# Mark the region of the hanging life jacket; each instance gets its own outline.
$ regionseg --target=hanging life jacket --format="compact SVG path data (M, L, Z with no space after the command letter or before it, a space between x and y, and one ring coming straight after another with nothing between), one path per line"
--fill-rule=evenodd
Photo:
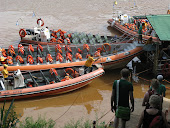
M34 63L33 57L30 55L28 55L27 58L27 63L32 64Z

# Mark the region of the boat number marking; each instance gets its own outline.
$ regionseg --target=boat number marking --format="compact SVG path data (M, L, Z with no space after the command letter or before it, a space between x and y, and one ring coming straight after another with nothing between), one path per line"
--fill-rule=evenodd
M8 92L2 92L3 95L14 94L18 93L22 93L22 90L17 90L15 91L14 91L11 93L7 91Z

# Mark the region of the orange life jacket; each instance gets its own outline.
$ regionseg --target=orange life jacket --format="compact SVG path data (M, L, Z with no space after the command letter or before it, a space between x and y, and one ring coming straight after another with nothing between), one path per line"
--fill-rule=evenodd
M30 55L28 55L27 58L27 63L32 64L34 63L33 57Z
M2 50L2 55L5 57L7 57L7 54L5 49L3 47Z
M23 59L19 54L16 58L16 62L18 59L20 63L24 63L24 60Z
M84 44L83 47L84 50L85 48L88 52L90 49L88 44Z
M70 60L72 63L72 57L71 53L67 52L66 55L66 60Z
M65 47L65 51L71 52L72 54L72 51L69 45L66 45Z
M53 59L51 55L52 54L47 54L46 59L47 62L53 63Z
M38 62L43 63L43 59L41 57L37 57L37 63L40 63Z
M57 53L56 60L57 61L63 62L63 58L61 54L59 53Z
M57 52L58 50L61 54L62 52L60 44L57 44L55 47L55 51Z
M34 52L34 49L32 45L30 44L29 44L28 48L28 52L30 50L32 52Z
M37 52L39 48L40 49L42 53L43 49L43 47L39 44L38 44L37 48Z
M7 59L7 63L12 65L13 63L13 58L10 56L8 56Z
M50 71L51 75L54 74L57 76L58 76L58 75L57 71L53 68L51 68Z
M80 53L76 53L76 56L75 54L76 59L78 59L82 60L82 55Z

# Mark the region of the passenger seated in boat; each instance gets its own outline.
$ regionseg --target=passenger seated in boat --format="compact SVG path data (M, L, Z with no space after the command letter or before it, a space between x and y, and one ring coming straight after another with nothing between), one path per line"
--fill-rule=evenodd
M94 59L92 54L90 54L90 55L86 61L84 67L84 74L86 74L88 69L90 68L90 72L92 72L93 68L92 66L93 62L97 61L100 57L99 57L96 59Z

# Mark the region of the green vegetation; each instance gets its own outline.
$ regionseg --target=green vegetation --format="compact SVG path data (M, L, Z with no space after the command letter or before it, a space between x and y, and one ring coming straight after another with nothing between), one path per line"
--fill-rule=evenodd
M4 101L4 103L2 107L1 106L0 121L0 128L16 128L17 123L21 122L20 123L20 126L18 127L23 128L54 128L55 123L56 122L51 119L50 119L46 121L45 118L39 117L37 121L34 121L32 117L28 117L22 122L19 121L18 116L14 110L15 107L13 106L14 100L15 99L13 99L8 109L5 109L5 105L6 101Z
M83 119L80 119L76 121L72 120L64 125L64 128L93 128L93 121L88 120L84 121ZM96 128L105 128L105 122L96 122L96 126L95 124Z
M24 120L26 121L20 122L20 128L54 128L55 122L56 121L54 121L51 119L50 119L46 121L46 119L39 116L37 121L34 121L32 117L28 117Z
M13 105L14 100L13 99L8 109L5 109L5 100L3 106L1 108L1 113L0 118L1 116L0 123L0 128L16 128L16 125L20 122L19 126L17 126L17 127L22 128L54 128L54 127L56 123L55 121L51 119L47 120L46 121L45 116L43 119L40 115L37 120L33 120L33 119L34 118L30 117L25 118L25 120L21 122L22 121L19 121L18 116L14 110L15 107ZM76 121L72 119L70 122L66 123L63 128L93 128L93 121L89 120L85 120L84 122L83 118ZM105 126L105 122L96 122L96 128L104 128ZM98 120L97 118L96 120Z
M6 101L5 100L2 108L1 106L1 114L0 112L1 116L0 114L1 118L0 123L0 128L12 128L16 127L16 125L19 121L18 116L14 110L14 106L13 105L14 99L13 99L8 109L5 109L5 105Z

